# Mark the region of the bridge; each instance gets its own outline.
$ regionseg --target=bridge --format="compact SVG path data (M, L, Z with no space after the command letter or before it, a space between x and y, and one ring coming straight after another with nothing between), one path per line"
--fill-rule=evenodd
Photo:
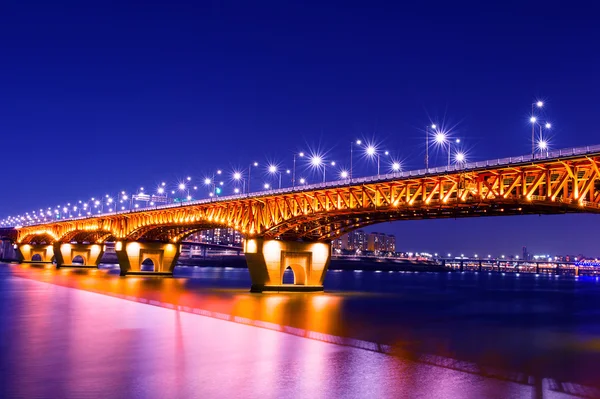
M157 206L150 208L62 220L1 230L0 236L12 241L24 261L56 262L57 267L72 265L74 257L80 256L86 265L98 265L107 241L114 241L122 276L142 272L142 262L152 261L155 274L172 274L184 239L197 231L219 227L228 227L238 230L244 237L244 251L252 281L251 291L284 290L321 290L331 255L331 240L356 229L385 221L537 214L600 213L600 146L589 146L540 154L464 164L362 178L348 179L320 184ZM294 274L294 285L283 285L283 273L289 266Z

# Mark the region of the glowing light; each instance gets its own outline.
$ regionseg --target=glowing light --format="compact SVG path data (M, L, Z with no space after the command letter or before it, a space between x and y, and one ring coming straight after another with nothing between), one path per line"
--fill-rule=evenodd
M164 189L163 187L159 187L157 191L159 194L163 194L164 193Z
M210 178L205 178L204 183L206 185L210 185L212 181L211 180Z
M543 107L544 104L543 101L537 101L536 104L536 106L540 108Z
M457 162L464 162L465 160L465 154L461 152L460 152L456 154L455 158Z
M435 142L438 144L442 144L446 143L447 138L445 134L441 132L437 132L435 136Z
M300 152L298 155L300 156L298 157L304 157L305 153L304 155L304 152Z
M310 162L314 167L318 167L322 165L323 161L322 157L318 155L315 155L311 157Z
M530 122L533 123L535 123L537 120L537 118L533 116L530 118Z
M370 156L371 156L375 155L376 151L376 148L374 146L370 145L366 147L366 154Z
M235 188L234 191L234 193L238 194L240 192L239 188Z
M343 170L342 172L341 170L340 176L344 179L348 178L349 174L347 171Z
M179 189L181 190L185 190L186 187L184 183L180 183L178 186Z
M264 186L265 189L269 189L270 185L267 183L265 183Z
M269 165L268 169L269 173L276 173L277 171L277 166L275 165Z
M546 129L550 129L552 127L551 123L547 122L545 125L545 127Z
M401 168L401 166L399 162L393 162L392 165L392 170L396 172L400 170Z
M544 140L540 140L538 144L538 147L542 150L543 150L547 149L548 145L548 143Z
M356 144L359 145L363 144L362 143L362 141L360 140L356 140Z
M431 127L432 129L436 129L437 127L437 125L436 124L432 124Z
M303 178L302 178L298 181L300 181L300 184L305 184L306 182L307 181Z
M240 180L241 178L242 177L240 172L234 172L233 177L236 180Z

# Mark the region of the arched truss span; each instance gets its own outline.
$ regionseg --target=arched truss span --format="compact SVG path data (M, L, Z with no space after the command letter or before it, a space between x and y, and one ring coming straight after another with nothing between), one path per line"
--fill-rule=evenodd
M61 237L58 241L65 243L75 242L80 243L103 243L107 241L114 241L115 238L111 232L107 231L79 230L75 230L67 233Z
M534 214L556 214L580 212L580 206L561 203L547 204L532 203L524 204L509 202L502 204L489 204L465 201L458 206L412 207L373 209L361 213L349 215L343 212L339 214L332 214L325 212L320 214L306 215L291 219L274 227L265 233L265 238L300 239L308 241L319 241L335 239L354 230L381 223L405 220L440 219L474 217L519 215Z
M47 245L52 244L58 240L53 236L47 233L32 233L22 237L19 241L20 243L25 244L38 245L45 244Z
M176 225L153 225L141 227L130 234L127 238L127 240L158 241L180 242L185 238L194 233L199 231L217 228L226 228L219 224L203 222L200 223Z

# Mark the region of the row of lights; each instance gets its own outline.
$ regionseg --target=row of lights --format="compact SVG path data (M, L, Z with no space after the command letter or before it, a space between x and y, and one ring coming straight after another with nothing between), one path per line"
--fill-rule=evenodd
M139 202L144 202L152 207L158 203L169 203L169 192L164 181L157 189L157 195L146 194L143 187L135 194L128 195L124 190L117 196L105 195L103 199L91 198L90 202L78 201L77 205L69 203L65 206L58 206L54 209L50 208L46 210L40 209L39 214L35 211L14 217L8 217L0 222L0 226L11 226L44 222L51 218L60 218L89 216L95 213L101 214L107 209L109 213L121 210L140 209ZM336 162L332 160L326 160L323 155L316 153L308 155L303 152L293 154L293 169L280 170L279 166L275 164L268 164L266 170L269 175L278 177L278 188L282 188L282 177L284 173L291 176L292 187L296 187L296 165L297 159L307 159L309 167L318 173L323 172L323 182L326 182L326 172L328 167L336 167ZM452 151L452 146L458 146L462 141L458 138L451 138L450 133L433 124L426 128L426 150L425 167L429 170L429 127L433 133L434 143L446 150L449 168L453 157L455 164L463 164L467 161L465 153L459 150ZM376 161L378 178L380 176L381 156L390 157L390 151L382 151L374 144L357 140L350 143L350 169L340 169L338 179L353 179L353 155L355 148L363 149L363 155L372 161ZM532 102L532 113L530 119L532 126L532 155L535 155L535 127L539 126L539 139L536 147L541 151L548 151L548 141L543 136L542 128L550 129L552 125L548 122L541 124L534 114L535 107L541 109L545 104L541 101ZM234 170L230 177L235 183L233 194L250 193L251 170L259 166L258 162L254 162L249 165L246 177L242 171ZM223 174L223 170L218 170L210 177L204 178L204 184L208 189L210 197L219 196L225 183L220 178ZM192 193L198 190L198 186L191 184L192 178L188 176L185 180L178 183L177 188L181 193L185 193L184 201L189 201L193 199ZM400 162L392 159L389 163L389 170L393 173L400 172L402 168ZM266 190L274 188L270 183L264 183L262 188ZM298 180L299 185L307 184L307 180L303 177ZM176 195L177 190L170 190L171 195Z

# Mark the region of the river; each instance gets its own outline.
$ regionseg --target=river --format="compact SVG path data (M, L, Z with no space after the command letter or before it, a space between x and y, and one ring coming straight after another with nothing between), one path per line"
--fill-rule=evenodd
M326 293L291 293L251 294L249 274L244 269L177 267L174 278L118 276L117 268L55 270L51 265L1 265L0 270L0 310L1 355L0 397L124 397L164 398L185 397L330 397L485 398L530 397L537 398L600 397L600 281L595 277L571 277L550 275L446 272L432 273L329 271L325 283Z

